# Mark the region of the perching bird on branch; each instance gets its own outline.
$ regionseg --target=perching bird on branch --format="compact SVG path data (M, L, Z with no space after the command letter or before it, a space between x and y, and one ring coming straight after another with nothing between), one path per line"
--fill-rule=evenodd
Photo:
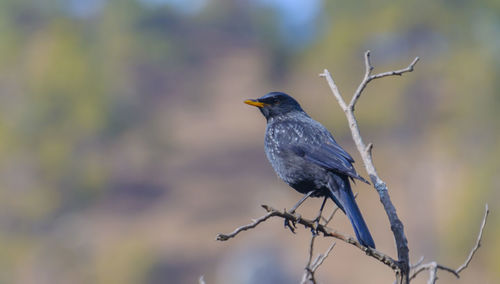
M366 224L356 203L350 185L350 180L357 179L369 183L355 171L352 164L354 160L349 154L338 145L331 134L325 127L305 113L297 101L287 94L279 92L271 92L262 97L255 100L246 100L245 103L259 108L267 121L265 140L265 150L267 158L280 178L297 191L304 194L314 191L312 196L319 197L330 197L343 212L348 216L358 240L364 246L375 248L374 242Z

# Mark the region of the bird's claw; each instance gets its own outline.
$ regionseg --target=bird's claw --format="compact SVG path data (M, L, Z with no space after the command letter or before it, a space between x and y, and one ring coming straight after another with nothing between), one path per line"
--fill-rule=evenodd
M296 222L287 218L285 218L284 224L284 228L287 229L287 228L290 229L291 232L295 234Z
M318 236L319 234L319 230L318 230L320 223L319 224L321 216L319 216L313 220L313 227L311 227L311 231L313 235L314 236Z
M284 224L284 228L287 229L287 228L290 229L291 232L295 234L296 224L296 220L298 219L294 219L286 218L285 216ZM295 210L293 209L287 212L289 214L293 215L295 214ZM285 211L287 211L286 208ZM300 214L299 217L300 219Z

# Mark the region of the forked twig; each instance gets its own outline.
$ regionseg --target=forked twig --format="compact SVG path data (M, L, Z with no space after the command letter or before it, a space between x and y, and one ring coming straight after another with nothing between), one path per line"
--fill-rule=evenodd
M370 51L365 52L365 73L362 81L353 95L348 106L347 105L327 68L319 75L326 79L335 98L346 115L353 139L362 158L364 164L373 184L379 195L381 203L382 203L389 219L397 247L399 269L396 275L399 283L409 283L409 251L403 225L396 212L389 195L387 185L378 175L372 160L372 150L373 146L371 143L367 146L362 139L356 118L354 114L355 106L367 84L373 80L390 76L399 76L405 73L413 71L415 65L419 59L418 57L411 62L408 67L400 70L385 72L374 75L372 75L373 67L370 61Z
M481 242L483 233L489 213L489 208L487 203L485 206L485 211L477 238L475 243L464 263L458 268L454 269L441 265L434 261L428 263L422 264L417 265L414 269L413 273L409 279L414 279L421 271L429 270L429 278L428 283L435 283L437 279L437 270L443 270L448 272L454 275L458 278L460 277L460 272L467 268L471 261L473 257L481 245Z

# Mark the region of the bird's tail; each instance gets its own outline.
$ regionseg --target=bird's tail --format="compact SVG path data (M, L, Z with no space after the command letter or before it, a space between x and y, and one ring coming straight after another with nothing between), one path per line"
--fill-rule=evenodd
M337 184L337 188L333 190L330 186L329 194L332 199L347 216L352 224L354 231L359 242L363 245L367 247L375 248L375 244L373 239L366 224L356 203L351 188L348 178L335 177L335 183Z

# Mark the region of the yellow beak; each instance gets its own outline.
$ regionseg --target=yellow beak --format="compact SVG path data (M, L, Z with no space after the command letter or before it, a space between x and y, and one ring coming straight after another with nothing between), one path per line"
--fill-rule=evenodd
M267 104L260 102L259 102L255 100L246 100L243 102L249 105L261 108L267 105Z

